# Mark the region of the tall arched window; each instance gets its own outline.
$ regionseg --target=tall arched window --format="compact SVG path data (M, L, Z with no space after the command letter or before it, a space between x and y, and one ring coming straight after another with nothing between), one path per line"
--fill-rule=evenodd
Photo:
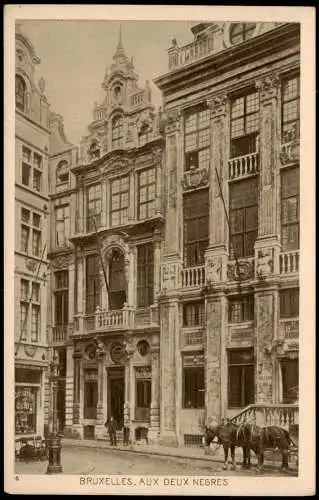
M113 250L112 257L111 257L109 270L110 274L109 282L110 292L110 300L109 309L122 309L124 304L126 301L126 288L125 267L124 256L122 252L118 250Z
M69 178L69 175L68 164L66 160L61 160L63 161L60 161L57 167L56 174L56 183L59 184L65 183L68 182Z
M16 75L15 78L15 82L16 102L16 107L22 111L26 111L26 84L24 80L20 75Z
M152 130L149 124L145 123L141 128L139 135L139 143L141 146L147 143L150 139L151 134Z
M89 157L90 161L93 161L100 158L100 148L98 144L94 141L91 145L88 152Z
M123 146L123 118L122 116L118 116L113 119L112 126L112 149L124 147Z

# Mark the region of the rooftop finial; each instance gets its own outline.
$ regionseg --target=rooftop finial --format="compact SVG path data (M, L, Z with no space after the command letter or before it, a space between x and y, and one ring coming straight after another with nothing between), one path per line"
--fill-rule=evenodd
M125 55L124 50L122 36L122 29L120 24L119 33L119 39L118 43L114 57L115 58L120 57Z

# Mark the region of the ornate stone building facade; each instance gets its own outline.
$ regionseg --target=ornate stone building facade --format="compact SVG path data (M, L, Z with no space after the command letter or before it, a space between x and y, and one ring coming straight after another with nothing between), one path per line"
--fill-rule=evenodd
M47 264L46 227L49 207L48 188L49 122L49 106L45 93L45 83L43 79L36 84L34 74L35 68L40 62L30 41L22 32L18 24L15 37L15 105L15 212L14 217L15 245L15 269L14 273L15 299L14 331L15 332L15 436L28 436L36 434L43 434L45 406L45 383L48 360L48 347L46 325L46 314L47 293L46 284Z
M118 423L119 429L130 428L132 440L147 433L150 440L157 439L159 434L160 382L160 330L159 319L160 269L164 218L162 193L164 160L163 155L164 146L159 127L159 120L151 101L151 91L147 81L144 89L139 88L133 62L125 55L121 35L112 64L106 72L102 85L105 95L103 102L94 104L93 120L88 127L88 132L81 142L79 155L65 137L61 117L52 114L50 170L50 257L51 268L49 285L50 289L49 323L50 343L59 350L61 363L64 367L60 390L59 407L60 422L66 436L99 437L106 434L104 423L112 414Z
M203 422L237 415L250 405L271 411L288 411L298 399L299 276L299 76L300 53L298 24L272 23L203 23L193 27L194 41L181 48L175 39L169 51L169 72L155 80L163 95L166 150L165 201L165 238L161 264L160 320L161 324L160 366L160 435L163 442L186 443L200 440Z

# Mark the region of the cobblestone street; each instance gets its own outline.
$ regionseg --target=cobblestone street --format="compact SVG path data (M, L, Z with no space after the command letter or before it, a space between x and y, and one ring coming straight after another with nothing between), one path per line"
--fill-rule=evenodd
M124 451L105 449L94 449L78 447L67 447L62 450L62 465L64 474L117 474L134 475L197 475L206 476L210 475L231 476L257 476L255 464L250 471L242 470L239 463L237 471L228 470L226 471L222 470L222 463L218 462L188 458L182 458L162 456L155 456ZM47 462L22 463L18 461L15 468L15 474L46 474ZM264 475L278 476L284 474L266 466ZM290 474L295 476L295 472Z

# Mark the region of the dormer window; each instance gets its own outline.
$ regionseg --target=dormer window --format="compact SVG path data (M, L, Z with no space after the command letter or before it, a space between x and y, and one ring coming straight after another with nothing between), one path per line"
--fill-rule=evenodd
M120 86L116 86L114 89L114 96L115 102L121 103L121 88Z
M230 33L230 41L232 45L236 45L246 41L247 40L253 37L254 33L256 29L256 24L254 23L236 23L231 26Z
M112 126L112 148L114 149L123 147L123 137L124 135L123 118L122 116L118 116L113 119Z
M57 167L56 174L56 183L58 184L67 183L69 179L69 174L68 165L67 161L63 160L61 161L60 161Z
M100 149L98 144L96 143L98 142L93 142L90 147L88 152L90 161L94 161L100 158Z
M143 124L143 125L141 128L139 135L139 145L141 146L145 144L150 140L152 131L151 126L150 128L149 124Z
M15 82L16 102L16 107L20 110L24 112L26 111L26 84L24 80L20 75L16 75L15 78Z

